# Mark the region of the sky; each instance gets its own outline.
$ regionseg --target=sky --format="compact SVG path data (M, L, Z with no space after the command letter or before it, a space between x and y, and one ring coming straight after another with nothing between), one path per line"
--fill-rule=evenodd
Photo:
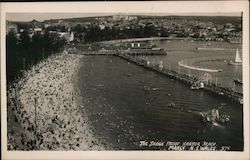
M52 19L72 18L83 17L84 17L105 16L121 14L124 14L122 13L6 13L6 20L15 21L30 21L34 19L41 21ZM198 16L240 16L241 14L240 12L237 12L233 13L156 13L158 14L152 13L131 13L127 15L150 15L161 16L174 15L191 16L189 15Z

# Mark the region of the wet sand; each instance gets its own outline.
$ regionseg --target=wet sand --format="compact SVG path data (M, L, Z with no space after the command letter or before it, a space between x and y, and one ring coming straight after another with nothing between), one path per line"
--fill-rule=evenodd
M79 67L81 55L68 54L65 52L59 55L51 57L34 66L29 70L25 72L23 78L14 84L8 91L8 109L14 114L8 114L8 149L11 150L103 150L104 148L95 138L93 133L90 128L92 127L84 110L84 106L80 106L79 103L82 99L79 93L80 91L77 87L78 78L76 77ZM18 126L19 123L20 127L9 128L13 126Z

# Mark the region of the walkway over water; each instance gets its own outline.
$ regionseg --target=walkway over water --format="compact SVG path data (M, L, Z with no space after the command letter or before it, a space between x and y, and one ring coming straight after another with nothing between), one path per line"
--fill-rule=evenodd
M134 57L127 54L118 54L116 55L128 61L132 62L136 64L144 67L162 74L169 77L180 81L187 84L191 85L200 80L195 76L182 73L180 73L165 67L161 67L158 65L150 63L149 64L146 60ZM227 97L232 99L233 100L242 104L243 102L243 95L242 93L234 92L234 91L224 87L222 87L215 83L210 81L207 81L203 89L212 92L221 96Z
M110 55L117 56L121 58L134 63L138 65L154 71L164 75L171 78L178 80L189 85L192 85L198 81L199 81L199 77L194 76L189 74L181 73L166 67L157 65L158 64L153 64L145 60L140 58L136 58L134 55L142 54L145 55L159 55L166 54L166 52L142 52L144 51L135 52L131 51L131 55L129 51L130 50L98 50L100 51L96 51L78 52L80 51L75 52L76 54L91 55ZM220 96L227 97L241 104L243 104L243 93L240 93L233 90L229 88L223 87L218 84L211 81L206 81L203 89L211 92L216 94Z

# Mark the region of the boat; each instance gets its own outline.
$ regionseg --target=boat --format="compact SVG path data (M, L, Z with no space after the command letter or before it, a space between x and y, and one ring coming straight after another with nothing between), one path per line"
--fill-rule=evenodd
M242 79L241 81L238 77L237 79L234 79L234 82L239 84L243 84Z
M101 84L98 84L97 87L103 87L105 85Z
M201 120L202 122L214 124L219 123L225 123L229 121L230 121L230 116L228 115L220 115L219 110L220 109L213 109L208 111L202 112L200 112Z
M225 94L222 92L217 93L222 96Z
M150 90L154 91L159 89L161 88L153 88Z
M175 103L171 101L167 106L170 107L175 107Z
M228 63L228 65L242 65L242 60L240 56L238 48L237 47L236 52L235 59L234 60L230 60Z
M198 90L200 88L197 86L191 86L190 89L194 90Z
M146 91L150 91L151 90L150 87L146 86L144 86L144 90Z
M156 88L151 88L148 86L144 86L144 90L147 91L155 91L160 89L161 88L157 88L155 87Z
M195 82L190 88L190 89L195 90L201 89L204 88L204 83L199 81Z

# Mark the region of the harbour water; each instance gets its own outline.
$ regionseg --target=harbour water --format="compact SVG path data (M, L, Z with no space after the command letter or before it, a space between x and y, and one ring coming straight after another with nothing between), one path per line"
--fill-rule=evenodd
M96 138L106 144L106 148L110 150L152 150L156 149L163 150L168 148L162 146L158 147L140 146L140 141L152 141L164 143L168 141L187 142L216 142L216 150L220 150L222 146L229 146L231 150L243 150L243 106L227 98L219 97L217 95L200 90L196 91L190 90L190 87L177 81L170 79L159 74L128 62L118 57L112 56L86 56L81 59L81 66L78 77L79 77L78 83L81 94L84 98L80 105L83 105L87 113ZM220 124L212 126L201 121L198 113L207 110L219 108L220 114L225 114L230 116L229 123ZM174 103L176 107L170 107L169 103ZM145 90L145 86L151 88L150 91Z
M242 79L242 65L229 65L225 62L235 58L236 49L238 48L242 57L242 53L241 48L243 47L239 44L232 44L225 42L206 42L187 40L173 40L169 41L163 40L158 40L153 43L159 47L160 47L165 49L168 54L167 56L154 56L142 57L154 63L159 63L161 60L165 66L175 70L184 73L188 73L199 76L206 72L194 70L189 70L183 67L179 67L178 62L184 60L185 60L190 64L197 67L212 69L222 69L222 72L208 73L212 75L212 80L215 81L216 79L219 84L225 87L233 87L233 80L238 78ZM217 50L210 49L204 50L199 50L196 48L220 48ZM242 87L238 87L237 90L242 92Z

